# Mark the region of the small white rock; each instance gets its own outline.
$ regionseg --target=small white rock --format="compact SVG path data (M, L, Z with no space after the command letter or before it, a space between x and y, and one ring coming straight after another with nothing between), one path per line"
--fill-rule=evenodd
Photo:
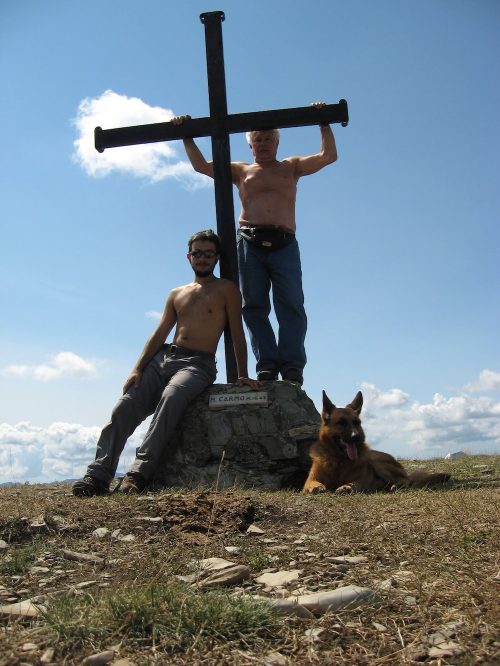
M199 584L203 587L221 587L235 585L240 583L250 578L250 568L244 565L237 565L213 573Z
M284 570L273 573L265 573L256 578L254 582L274 588L284 586L297 580L302 572L302 570L294 569L292 570Z
M47 648L44 652L40 658L40 662L43 664L47 664L53 662L54 660L55 653L55 649L53 648Z
M327 611L333 611L342 609L348 607L353 608L367 603L374 604L379 603L379 600L372 589L368 588L363 588L353 585L349 585L335 590L331 590L299 596L289 597L285 599L272 600L272 605L280 613L288 615L293 614L297 614L298 609L304 609L311 613L319 615Z
M8 605L0 606L0 616L30 617L37 617L42 611L46 611L44 607L39 605L35 606L30 599L28 599L23 601L9 604Z
M84 659L81 666L103 666L113 660L115 655L115 650L108 650L103 652L91 655Z
M252 525L251 524L245 532L249 535L260 535L265 533L265 531L257 526L253 524Z
M309 629L305 631L305 636L310 638L311 642L317 642L322 640L322 636L325 632L325 629L321 627L317 627L319 628Z
M343 564L350 564L350 565L368 562L368 558L364 556L340 556L331 558L331 561L336 563Z
M372 622L372 626L378 631L382 633L387 631L387 627L381 624L376 622Z
M32 651L36 650L38 646L36 644L27 642L28 643L24 643L21 648L24 651Z
M236 546L227 546L224 548L228 553L233 554L240 554L241 550L242 549Z
M126 543L132 542L136 540L136 538L133 534L129 534L118 538L118 541Z
M200 560L198 564L200 565L203 570L210 571L215 571L224 569L229 567L236 566L237 563L226 560L223 558L214 557Z
M450 641L446 643L441 643L438 647L432 646L434 647L429 648L428 655L432 658L441 658L457 656L464 652L464 648L459 644L453 641Z
M77 583L75 586L78 589L85 589L94 585L97 584L97 581L93 580L91 581L85 581Z

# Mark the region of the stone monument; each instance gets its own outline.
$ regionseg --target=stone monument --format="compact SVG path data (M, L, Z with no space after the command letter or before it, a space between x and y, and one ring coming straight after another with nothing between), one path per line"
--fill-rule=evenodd
M188 408L177 428L171 443L155 478L155 486L211 487L226 488L234 486L268 489L301 489L310 467L308 451L319 430L320 416L312 401L297 384L287 381L266 381L258 392L232 384L215 384L200 395Z

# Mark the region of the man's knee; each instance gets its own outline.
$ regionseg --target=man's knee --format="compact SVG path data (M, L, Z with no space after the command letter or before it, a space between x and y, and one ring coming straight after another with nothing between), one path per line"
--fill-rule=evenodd
M111 418L112 422L117 422L135 415L139 412L139 404L137 398L134 394L127 392L121 396L115 405L112 411Z

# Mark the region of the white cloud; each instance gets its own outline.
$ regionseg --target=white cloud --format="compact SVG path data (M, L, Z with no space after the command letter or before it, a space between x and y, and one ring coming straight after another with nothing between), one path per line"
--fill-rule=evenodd
M408 394L397 388L390 389L387 391L380 391L375 385L364 382L361 385L363 395L370 404L371 407L376 408L396 407L407 403L409 396Z
M152 310L145 312L145 316L150 319L152 319L158 321L162 318L162 313L158 311Z
M87 426L57 422L45 428L39 427L27 422L22 422L14 425L0 422L0 482L13 481L47 482L82 477L85 473L88 464L94 459L97 441L101 428L97 426ZM149 420L143 423L129 439L120 460L119 471L125 471L134 458L136 446L139 446L146 432Z
M376 399L373 404L367 395L366 405L368 409L365 427L368 439L374 447L402 457L411 457L417 455L429 457L441 456L460 449L478 453L492 453L500 451L500 403L488 397L459 396L445 397L437 392L430 403L421 403L417 401L407 405L381 409L381 405L377 405L378 388L374 387Z
M81 378L94 376L96 373L96 368L93 362L78 355L72 352L59 352L53 356L50 362L38 365L11 365L4 368L2 374L15 377L26 377L33 378L40 381L51 381L59 379L63 377L74 377Z
M471 383L465 385L463 389L468 392L485 392L500 391L500 373L495 372L487 369L485 369L480 372L478 379Z
M187 161L180 160L172 142L163 142L107 149L101 154L94 148L94 129L98 126L105 129L170 121L174 115L173 110L150 106L137 97L129 97L107 90L99 97L87 98L80 102L74 123L78 132L78 137L74 142L73 159L92 177L106 176L114 172L125 173L154 182L162 181L167 178L174 178L181 181L189 190L210 185L210 179L195 172Z

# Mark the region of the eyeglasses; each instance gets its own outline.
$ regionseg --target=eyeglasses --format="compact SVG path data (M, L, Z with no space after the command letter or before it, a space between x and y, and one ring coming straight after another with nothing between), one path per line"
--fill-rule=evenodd
M217 256L217 252L212 250L196 250L189 253L193 258L197 259L203 257L208 258L206 259L211 259Z

